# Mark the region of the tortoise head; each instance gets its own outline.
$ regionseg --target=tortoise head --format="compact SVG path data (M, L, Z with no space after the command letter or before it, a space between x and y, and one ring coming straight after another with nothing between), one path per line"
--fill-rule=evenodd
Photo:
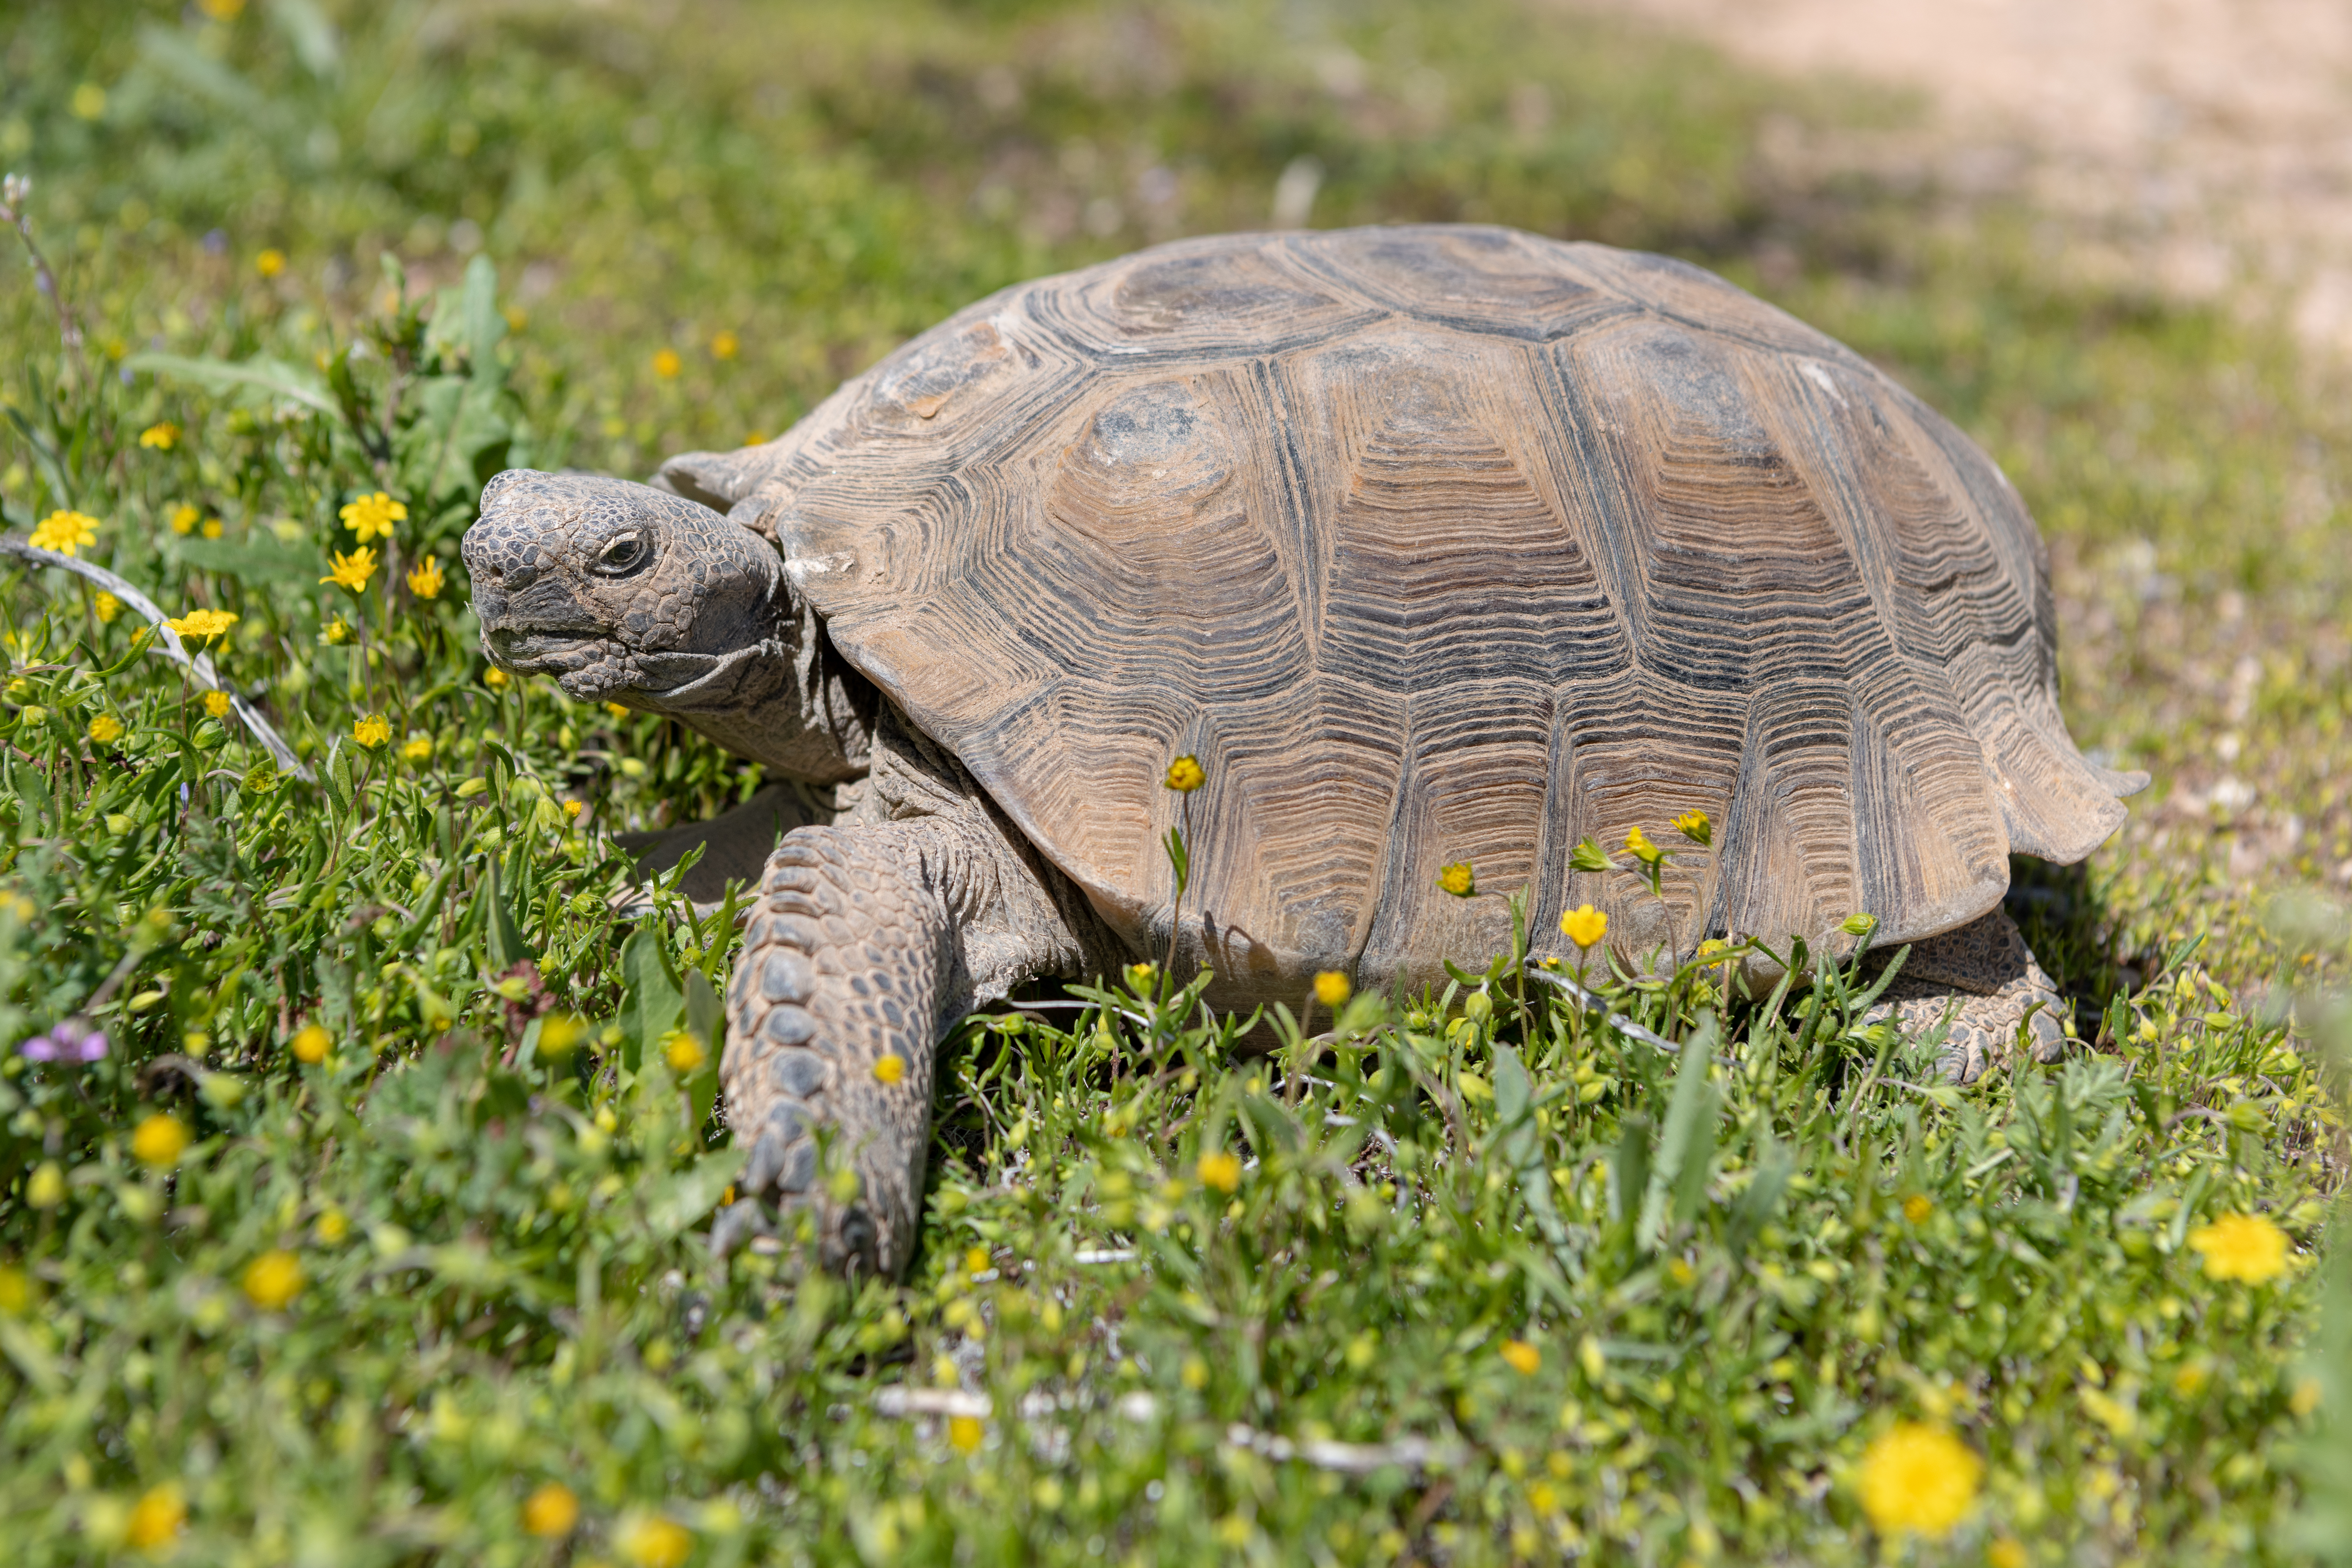
M762 538L705 506L649 487L616 479L514 469L497 475L483 491L479 519L466 534L462 547L485 650L494 664L518 674L551 674L574 699L614 700L664 712L698 705L695 698L716 681L732 689L730 668L772 647L787 595L777 553Z

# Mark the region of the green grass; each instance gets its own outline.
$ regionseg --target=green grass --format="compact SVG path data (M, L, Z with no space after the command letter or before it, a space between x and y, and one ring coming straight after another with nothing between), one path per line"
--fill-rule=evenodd
M1889 190L1834 171L1800 182L1754 153L1776 117L1844 133L1902 121L1903 103L1742 75L1697 49L1538 8L950 5L322 8L280 0L218 24L160 5L33 8L1 36L0 140L88 345L61 353L52 306L11 269L0 508L16 529L68 507L100 520L92 555L162 602L239 616L213 653L320 778L286 777L63 572L0 577L9 670L0 731L0 1044L87 1011L112 1041L96 1065L0 1064L0 1550L28 1565L140 1556L139 1531L185 1509L173 1561L231 1563L660 1562L667 1517L699 1563L823 1560L1808 1561L2297 1561L2347 1494L2348 1283L2322 1319L2322 1229L2342 1177L2343 892L2352 861L2342 404L2263 322L2063 283L2033 215ZM1323 168L1314 223L1464 217L1671 250L1722 268L1874 355L1984 440L2018 480L2051 537L2075 734L2159 781L2116 843L2070 872L2021 864L2015 910L2076 1005L2077 1059L1930 1090L1927 1043L1858 1033L1844 978L1779 1007L1722 1003L1699 973L1606 987L1612 1007L1678 1042L1663 1051L1484 953L1448 996L1357 1004L1310 1078L1165 996L974 1020L947 1045L924 1245L904 1286L827 1280L793 1247L713 1262L699 1235L735 1157L709 1116L713 1069L667 1033L705 1027L730 933L681 906L617 922L611 831L702 816L757 780L675 729L484 679L454 548L481 478L511 462L642 473L667 452L773 433L887 347L992 287L1181 234L1263 223L1278 174L1308 156ZM1947 1541L1880 1543L1860 1509L1860 1457L1897 1420L1948 1428L1986 1467L1975 1509ZM395 567L437 557L453 580L427 601L380 568L364 595L321 584L346 501L382 488L406 502ZM2263 1285L2210 1279L2190 1237L2225 1212L2264 1214L2296 1240L2297 1266ZM985 1405L972 1453L940 1415L888 1415L881 1393L947 1384ZM1297 1457L1318 1441L1425 1445L1423 1462L1346 1474ZM556 1481L582 1506L567 1541L526 1535L523 1500ZM131 1133L166 1113L195 1138L169 1171L141 1162ZM302 1280L282 1309L246 1289L255 1260L287 1250ZM548 1019L578 1016L588 1037L554 1053ZM1201 1165L1222 1151L1244 1162L1228 1194ZM306 1065L289 1045L313 1021L331 1047Z

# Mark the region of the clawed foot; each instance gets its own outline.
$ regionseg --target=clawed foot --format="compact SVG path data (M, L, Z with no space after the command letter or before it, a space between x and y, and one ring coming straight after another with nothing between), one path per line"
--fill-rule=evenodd
M1952 1016L1937 1064L1946 1080L1965 1086L2007 1060L2021 1039L2036 1062L2060 1060L2067 1045L2063 1024L2066 1005L2005 912L1998 909L1974 924L1915 945L1902 972L1865 1018L1867 1023L1891 1022L1906 1035L1920 1037Z

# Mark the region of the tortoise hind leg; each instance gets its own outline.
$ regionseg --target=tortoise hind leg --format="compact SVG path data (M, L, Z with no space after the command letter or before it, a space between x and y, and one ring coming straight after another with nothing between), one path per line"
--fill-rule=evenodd
M2007 911L1998 908L1973 923L1914 944L1902 971L1868 1016L1867 1023L1893 1022L1906 1034L1921 1034L1937 1026L1958 1002L1939 1067L1949 1080L1965 1085L2009 1058L2022 1023L2032 1058L2044 1063L2060 1059L2066 1043L2062 1025L2068 1005L2032 956Z

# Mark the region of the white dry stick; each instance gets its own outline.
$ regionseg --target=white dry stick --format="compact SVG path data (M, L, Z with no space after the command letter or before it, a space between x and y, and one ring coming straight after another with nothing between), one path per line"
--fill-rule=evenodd
M1446 1468L1459 1463L1465 1453L1460 1446L1411 1436L1382 1444L1358 1444L1312 1438L1295 1441L1237 1423L1229 1426L1224 1438L1230 1447L1253 1451L1276 1462L1297 1459L1318 1468L1359 1476L1394 1466L1412 1471Z
M151 600L120 575L76 557L37 547L18 535L0 535L0 551L37 564L59 567L92 582L144 616L156 633L150 648L183 665L204 689L223 691L228 696L234 711L261 744L269 751L280 771L311 783L315 777L261 714L220 679L207 654L191 656L167 624L170 618Z

